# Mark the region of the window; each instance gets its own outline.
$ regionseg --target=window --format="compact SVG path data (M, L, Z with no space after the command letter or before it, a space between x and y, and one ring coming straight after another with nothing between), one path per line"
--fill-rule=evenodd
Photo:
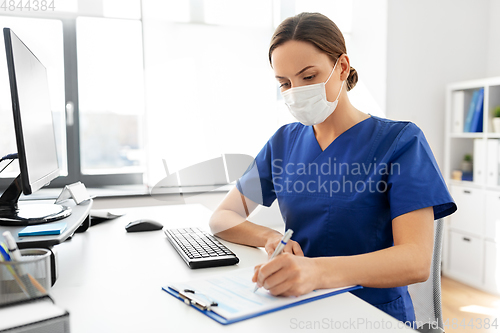
M131 173L142 173L144 169L144 160L142 136L143 132L144 96L144 86L142 40L142 26L140 21L102 18L78 17L77 22L78 84L80 127L80 151L81 169L83 174Z
M10 27L40 59L47 68L57 143L60 152L59 161L63 175L50 184L57 187L80 180L88 186L131 184L142 184L144 171L144 71L142 39L141 0L104 0L88 1L66 0L55 4L54 10L36 11L22 11L18 10L2 13L0 20L1 26ZM13 126L10 92L5 55L3 50L0 55L0 92L4 98L0 98L0 110L2 118L0 129L2 136L0 143L0 155L17 151ZM0 175L0 187L5 188L18 173L18 163L14 163Z

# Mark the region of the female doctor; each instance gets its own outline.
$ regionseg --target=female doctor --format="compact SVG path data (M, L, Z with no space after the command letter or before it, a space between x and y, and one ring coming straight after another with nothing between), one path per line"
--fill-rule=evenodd
M350 103L347 92L355 86L358 76L347 55L343 36L337 26L324 15L317 13L301 13L282 22L273 35L269 51L269 59L286 105L298 122L285 125L277 130L258 154L250 167L220 204L211 217L210 224L213 233L228 241L264 248L271 255L283 235L274 230L245 220L258 204L270 206L276 198L287 228L295 231L283 254L262 265L256 266L253 281L274 295L301 295L316 289L360 285L365 288L351 292L399 320L412 323L415 319L413 305L406 285L428 280L433 249L433 221L453 213L456 209L428 144L421 130L412 122L394 121L369 115L358 110Z

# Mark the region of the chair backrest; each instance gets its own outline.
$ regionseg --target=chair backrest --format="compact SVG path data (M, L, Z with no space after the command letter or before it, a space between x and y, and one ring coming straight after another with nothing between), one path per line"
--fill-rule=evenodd
M414 305L416 319L419 326L431 326L435 327L437 322L437 324L442 331L443 325L441 302L441 258L442 250L443 228L443 219L435 220L434 227L434 244L431 268L429 279L425 282L409 285L408 289Z

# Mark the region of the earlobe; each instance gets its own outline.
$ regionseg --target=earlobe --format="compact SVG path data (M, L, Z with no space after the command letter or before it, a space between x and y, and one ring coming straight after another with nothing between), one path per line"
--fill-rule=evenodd
M344 58L342 59L341 60L341 66L342 70L341 75L341 80L345 81L349 77L350 71L350 62L348 56L345 54L344 54L340 56Z
M344 75L344 79L343 79L344 81L348 79L350 72L350 67L348 64L348 68L344 71L343 77Z

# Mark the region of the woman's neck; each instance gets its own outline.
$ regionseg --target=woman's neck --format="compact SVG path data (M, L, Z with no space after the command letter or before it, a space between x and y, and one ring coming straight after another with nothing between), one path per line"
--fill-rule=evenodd
M318 142L323 150L340 135L347 130L358 123L366 119L370 116L360 111L353 106L352 105L346 96L342 96L336 109L324 122L313 126L315 135Z

